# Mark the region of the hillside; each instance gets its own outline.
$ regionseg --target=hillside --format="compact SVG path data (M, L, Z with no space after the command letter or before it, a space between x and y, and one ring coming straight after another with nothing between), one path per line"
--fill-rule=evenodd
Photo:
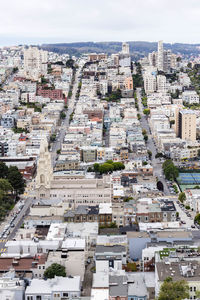
M114 53L121 51L121 42L80 42L76 43L65 43L49 44L45 44L41 45L41 48L44 49L62 54L63 53L69 53L70 55L74 55L79 56L84 53L88 53L95 52L99 53L104 52L109 54ZM135 41L131 41L127 43L129 43L130 47L130 52L134 59L147 55L150 52L157 50L157 43L155 42ZM173 44L165 43L164 46L165 49L171 49L175 53L179 53L186 56L196 55L200 54L200 44L185 44L177 43Z

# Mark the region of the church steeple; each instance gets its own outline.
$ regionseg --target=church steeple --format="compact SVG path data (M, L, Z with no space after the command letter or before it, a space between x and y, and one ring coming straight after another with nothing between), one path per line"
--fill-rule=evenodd
M50 183L52 179L53 175L53 168L51 164L51 155L49 151L48 150L48 143L46 137L42 141L40 147L40 153L37 165L37 170L36 181L36 189L40 188L42 186L45 188L50 188Z

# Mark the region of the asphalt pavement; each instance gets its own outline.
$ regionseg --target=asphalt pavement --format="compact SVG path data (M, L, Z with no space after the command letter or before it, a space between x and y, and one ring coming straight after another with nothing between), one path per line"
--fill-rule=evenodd
M61 149L61 146L63 142L65 135L69 127L70 121L70 116L73 112L75 108L76 102L76 95L78 88L78 83L79 85L78 78L81 72L80 68L78 68L76 72L73 86L71 99L70 97L68 100L68 110L67 110L65 119L63 120L63 124L57 128L59 133L58 136L52 146L52 161L54 167L55 165L58 154L57 156L57 150Z
M164 194L166 195L170 195L170 192L166 182L163 174L162 165L159 158L155 158L155 156L157 152L156 144L155 144L151 134L150 127L148 122L148 118L145 114L144 116L143 109L144 109L142 104L141 89L137 89L137 95L139 110L141 117L140 121L142 129L145 129L147 133L148 137L147 145L147 149L151 151L152 152L152 156L151 159L154 172L154 174L158 179L158 180L162 182L164 189Z

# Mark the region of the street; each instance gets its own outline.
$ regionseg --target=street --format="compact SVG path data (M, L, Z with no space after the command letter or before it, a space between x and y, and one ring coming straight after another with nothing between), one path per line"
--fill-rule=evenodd
M63 120L63 124L58 128L59 132L58 136L52 146L52 160L53 166L55 166L57 155L57 150L61 149L61 145L64 139L66 133L69 126L70 120L70 116L73 112L75 108L76 100L76 95L78 87L79 82L78 81L78 77L79 77L81 72L80 68L78 68L75 75L75 78L72 91L72 95L71 98L68 99L68 110L67 110L65 119Z
M147 133L148 137L147 145L147 149L151 151L152 153L152 157L151 157L153 169L154 169L154 177L155 175L158 179L158 180L162 182L164 189L165 196L166 195L170 195L170 192L164 177L163 176L162 163L161 165L160 160L159 158L155 158L157 151L156 145L155 145L151 134L149 124L146 115L144 115L143 110L144 109L142 103L141 93L141 89L137 89L137 95L139 110L141 117L140 121L142 129L145 129Z

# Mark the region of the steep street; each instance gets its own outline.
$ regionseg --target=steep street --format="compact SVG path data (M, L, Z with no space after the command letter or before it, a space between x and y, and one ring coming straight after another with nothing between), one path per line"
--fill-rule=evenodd
M139 108L139 112L141 116L141 121L140 119L142 129L144 129L146 130L148 135L147 148L149 150L152 152L152 156L151 161L152 159L152 165L154 169L154 175L158 177L158 180L162 182L163 183L164 191L165 195L170 195L170 191L169 190L163 174L162 167L162 163L161 163L159 158L156 159L155 156L157 152L157 149L151 134L150 128L147 117L145 116L143 112L143 108L141 94L141 90L142 89L138 88L136 94L137 92L137 96Z

